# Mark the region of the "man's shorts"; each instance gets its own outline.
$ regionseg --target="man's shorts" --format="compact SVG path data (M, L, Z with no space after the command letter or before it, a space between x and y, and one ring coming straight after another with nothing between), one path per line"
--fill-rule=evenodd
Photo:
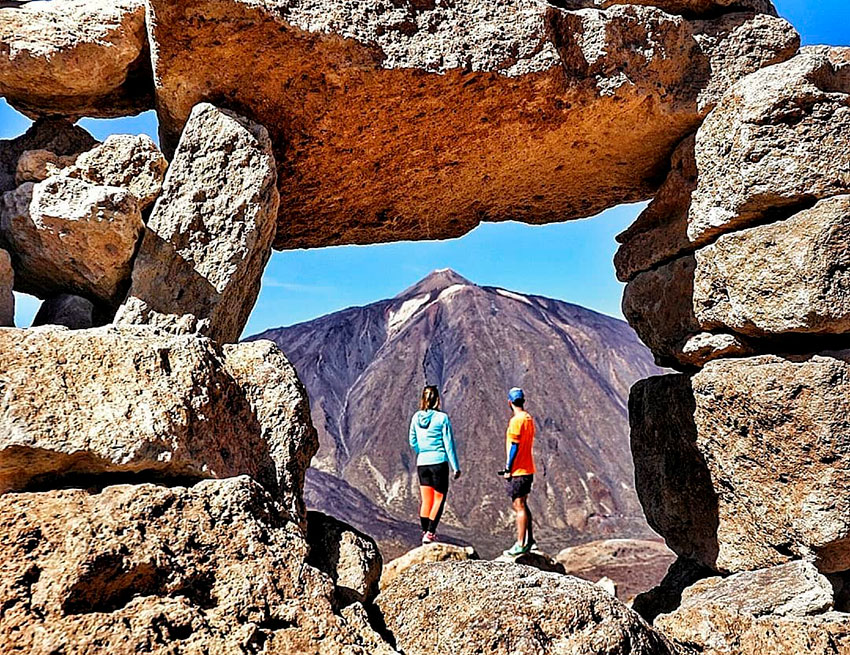
M533 475L522 475L512 477L506 480L506 491L512 500L529 495L533 482Z
M438 493L447 494L449 483L449 466L447 462L443 462L439 464L418 466L417 469L420 486L433 487Z

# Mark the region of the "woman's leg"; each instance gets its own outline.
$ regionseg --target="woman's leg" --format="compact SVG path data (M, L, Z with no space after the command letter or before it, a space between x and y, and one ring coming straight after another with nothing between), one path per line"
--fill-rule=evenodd
M420 522L423 531L428 531L430 522L432 507L434 506L435 498L435 491L433 487L420 485L421 504L420 509Z

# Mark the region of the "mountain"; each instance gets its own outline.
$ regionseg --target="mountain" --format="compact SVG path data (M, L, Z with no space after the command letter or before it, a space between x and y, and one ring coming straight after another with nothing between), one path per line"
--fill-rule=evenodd
M514 519L501 480L495 474L504 465L504 432L510 415L505 393L511 386L523 386L537 426L535 451L538 473L530 501L540 546L555 552L569 545L601 538L651 536L635 491L628 439L627 397L630 386L639 379L661 372L627 323L566 302L477 285L448 269L435 272L394 298L345 310L291 327L272 329L250 338L274 340L294 364L309 393L313 419L320 436L320 449L308 478L306 498L310 507L331 513L374 536L394 554L418 539L418 488L415 459L407 443L408 424L424 384L437 384L454 427L464 477L451 485L442 532L471 542L486 556L510 545Z

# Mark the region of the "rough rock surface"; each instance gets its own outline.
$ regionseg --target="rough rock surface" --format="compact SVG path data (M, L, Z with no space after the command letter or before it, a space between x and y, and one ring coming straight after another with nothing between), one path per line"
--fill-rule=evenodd
M0 205L0 238L9 244L16 272L15 289L43 298L62 293L72 293L99 299L108 304L117 304L125 292L133 258L144 227L136 199L128 191L115 187L100 186L61 176L55 176L37 184L27 183L3 195Z
M514 653L562 654L569 653L607 653L611 655L659 655L672 653L665 640L623 604L595 585L576 578L540 571L527 567L486 562L451 562L412 567L383 589L377 602L400 650L409 655L444 653L464 655L482 652L482 646L495 655Z
M725 235L714 244L697 251L693 304L697 320L707 329L727 329L756 337L798 333L839 334L850 332L850 230L850 194L821 201L817 205L786 220Z
M309 547L308 564L325 573L332 579L335 585L336 602L340 608L355 603L367 604L372 602L378 594L382 570L382 557L377 545L373 539L342 522L318 512L307 512L307 539Z
M740 11L745 10L776 15L775 8L770 0L558 0L558 5L568 9L595 8L606 8L620 4L647 5L657 7L669 13L689 15L714 14L724 11Z
M263 127L203 102L194 109L181 138L180 146L168 170L161 195L153 209L139 253L135 260L130 291L115 321L124 324L152 324L177 332L198 331L221 343L238 341L259 292L262 273L270 254L279 200L275 164L267 131Z
M697 138L696 159L699 176L690 211L688 233L691 242L704 243L722 233L791 213L819 199L850 192L850 78L847 72L850 61L850 48L821 48L805 48L800 55L785 63L767 68L738 82L700 127Z
M798 561L770 568L737 574L726 578L707 578L684 591L681 606L673 613L658 617L655 626L677 643L707 655L796 655L802 653L814 655L830 655L850 652L850 615L833 611L833 590L828 580L811 564Z
M15 183L19 185L27 182L40 182L70 166L77 160L78 154L64 155L58 155L46 149L36 149L23 152L18 160L15 175Z
M679 557L670 567L658 586L636 596L631 606L633 610L648 622L652 623L658 615L672 612L680 606L682 595L685 589L702 579L714 576L715 572L709 568L686 558Z
M13 292L14 282L14 273L11 263L11 259L7 251L0 249L0 327L14 327L14 314L15 300Z
M34 122L24 134L14 139L0 141L0 195L17 187L16 175L19 161L24 152L34 150L46 150L58 156L67 156L76 155L91 149L98 143L91 134L67 120L58 118L43 118Z
M768 355L741 359L713 361L691 379L681 375L652 378L634 386L630 407L637 488L651 525L663 535L673 550L724 573L768 567L802 557L813 557L822 572L835 572L850 569L850 535L845 518L850 510L850 496L842 491L850 482L850 468L841 453L847 452L850 435L850 352L784 357Z
M203 482L190 488L144 485L108 487L99 492L72 490L0 495L0 546L4 555L0 564L0 640L5 652L44 653L60 651L69 655L127 655L144 652L156 655L193 655L199 653L293 655L367 655L393 652L354 610L345 617L333 613L333 586L328 577L306 564L307 544L300 529L258 484L246 477Z
M0 92L13 106L30 115L95 116L107 117L134 114L153 107L152 81L145 27L145 6L143 0L64 0L60 2L30 2L11 7L0 7Z
M566 574L574 576L596 583L603 578L609 578L616 586L618 599L627 601L659 584L676 558L674 554L660 541L628 539L611 539L591 542L563 549L557 556L558 562L562 564Z
M79 156L72 167L65 172L69 176L79 178L98 185L121 187L130 191L136 198L142 211L146 210L156 199L160 193L168 163L151 138L146 135L111 135L102 144Z
M680 144L671 158L671 170L652 201L629 228L617 236L617 241L622 244L615 255L614 262L619 281L628 282L639 273L650 269L661 263L674 259L692 248L687 235L688 217L692 192L696 188L697 176L696 162L694 156L695 138L692 134Z
M795 55L800 41L787 22L770 16L732 15L694 23L651 7L620 7L571 13L535 0L476 0L460 3L395 2L391 0L342 4L320 0L201 1L151 0L149 17L163 148L170 152L194 104L219 101L270 129L280 170L279 183L283 197L275 247L288 248L460 236L482 221L520 220L537 224L588 216L619 203L650 197L675 145L696 128L723 87L744 74ZM250 51L252 66L243 65Z
M303 477L285 470L305 465L315 451L315 435L310 426L306 397L291 398L300 387L290 366L278 371L282 389L274 388L262 391L281 405L266 409L250 387L246 389L230 372L240 362L233 352L227 354L225 363L208 338L159 334L149 328L108 327L77 331L52 328L0 331L0 369L5 373L0 381L0 489L40 488L91 477L144 476L150 479L192 479L250 474L278 496L292 516L299 516L301 489L293 483ZM278 473L274 459L283 448L304 453L283 462ZM303 439L298 445L279 441ZM274 359L264 366L275 367Z
M381 589L387 587L393 580L412 567L417 565L441 562L478 560L479 556L472 546L461 546L444 543L434 543L418 547L399 557L385 564L380 582Z
M495 562L526 566L546 572L561 574L565 573L564 566L553 557L545 553L539 552L529 552L515 558L501 555L494 560Z
M91 328L98 322L96 306L89 300L79 296L68 294L61 294L44 301L38 311L32 323L33 327L45 325L54 325L63 326L74 330Z

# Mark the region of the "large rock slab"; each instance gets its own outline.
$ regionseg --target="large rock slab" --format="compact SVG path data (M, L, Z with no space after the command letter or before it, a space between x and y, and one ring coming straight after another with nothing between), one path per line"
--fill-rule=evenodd
M26 182L40 182L74 164L78 158L79 154L63 155L58 155L46 149L25 150L18 160L15 175L15 184L20 185Z
M290 366L277 367L282 354L254 368L276 368L279 388L253 389L232 372L249 373L241 362L257 352L253 345L245 358L238 351L222 355L208 339L191 336L170 336L146 328L108 327L76 331L53 328L0 331L0 369L5 373L0 381L0 491L51 486L77 480L134 479L188 480L249 474L274 493L292 516L300 516L303 472L293 471L308 461L317 448L305 394ZM297 455L288 460L285 453L297 450Z
M43 298L62 293L72 293L98 299L108 304L117 305L126 290L132 263L144 226L138 204L134 196L125 189L97 185L71 178L55 176L37 184L27 183L3 195L0 205L0 238L9 244L16 272L15 289Z
M193 655L199 653L293 655L384 655L394 652L356 613L334 614L332 580L306 563L307 545L300 528L259 485L245 476L228 480L204 481L190 488L151 485L111 486L98 492L71 490L3 495L0 499L0 546L4 555L0 567L0 601L5 609L0 618L0 641L7 652L43 653L60 651L69 655L129 655L143 652L158 655Z
M594 582L607 578L613 581L617 589L617 597L625 602L633 599L637 594L647 591L660 583L675 560L675 555L660 541L633 539L607 539L582 544L564 549L557 555L558 562L562 564L566 574Z
M59 118L41 118L33 123L24 134L9 140L0 140L0 194L13 189L19 184L16 178L20 159L26 151L44 150L61 157L78 155L96 146L97 142L91 134L67 120Z
M309 546L308 563L329 576L334 581L337 606L342 607L355 603L369 604L377 597L382 570L382 556L374 540L343 522L319 512L312 511L307 513L307 539Z
M812 204L815 200L850 192L850 77L847 72L850 61L850 48L807 48L791 61L759 71L735 84L699 129L696 148L696 159L699 177L689 215L688 235L691 241L703 244L723 233L775 218L780 218Z
M461 236L482 221L518 220L540 224L591 215L613 205L651 197L676 145L696 128L724 87L741 76L794 55L798 47L798 36L785 21L771 16L737 15L692 22L651 7L622 6L569 12L535 0L477 0L461 3L401 3L390 0L344 4L322 0L200 1L150 0L149 15L163 147L172 150L193 106L202 100L222 103L269 128L280 168L279 186L283 197L275 246L289 248Z
M276 168L267 131L264 127L203 102L194 109L181 138L180 146L169 168L160 197L154 207L133 270L132 285L115 321L124 324L153 324L176 332L197 331L223 343L238 341L259 292L262 273L270 255L279 200L276 184Z
M433 543L420 546L389 562L384 565L380 585L382 589L392 583L396 578L409 569L416 565L443 562L475 560L480 559L474 548L470 546L462 546L444 543Z
M833 589L829 582L812 564L799 561L770 568L737 574L726 578L707 578L685 590L681 606L673 613L657 617L656 627L682 646L707 655L796 655L802 653L825 655L850 652L850 615L833 611Z
M850 250L846 247L850 237L850 194L827 199L786 220L721 236L716 243L696 252L693 307L698 321L706 329L725 329L757 337L776 336L791 333L824 334L842 334L850 331Z
M780 358L772 355L711 362L691 379L686 376L655 377L635 385L629 404L637 489L649 521L675 552L724 573L769 567L802 557L814 558L820 571L833 572L850 569L850 534L846 518L850 509L850 495L844 492L850 482L850 467L842 456L850 439L850 353L846 352Z
M448 653L459 655L487 652L496 655L514 653L608 653L612 655L661 655L673 652L665 641L626 606L595 585L579 579L516 565L485 562L450 562L417 566L407 570L382 591L377 602L400 650L409 655Z
M124 188L130 191L137 200L141 211L146 210L160 194L168 163L151 138L146 135L111 135L101 144L76 158L74 164L65 171L65 175L85 180L94 184Z
M95 326L102 317L101 313L91 301L85 298L70 294L60 294L44 301L33 320L32 326L54 325L66 327L70 329L87 329Z
M143 0L63 0L59 2L29 2L10 7L0 7L0 94L19 110L31 115L91 116L110 117L134 114L153 107L152 81L145 27L145 7Z
M0 327L14 327L14 314L15 300L13 292L14 282L14 273L11 263L11 258L7 251L0 249Z

